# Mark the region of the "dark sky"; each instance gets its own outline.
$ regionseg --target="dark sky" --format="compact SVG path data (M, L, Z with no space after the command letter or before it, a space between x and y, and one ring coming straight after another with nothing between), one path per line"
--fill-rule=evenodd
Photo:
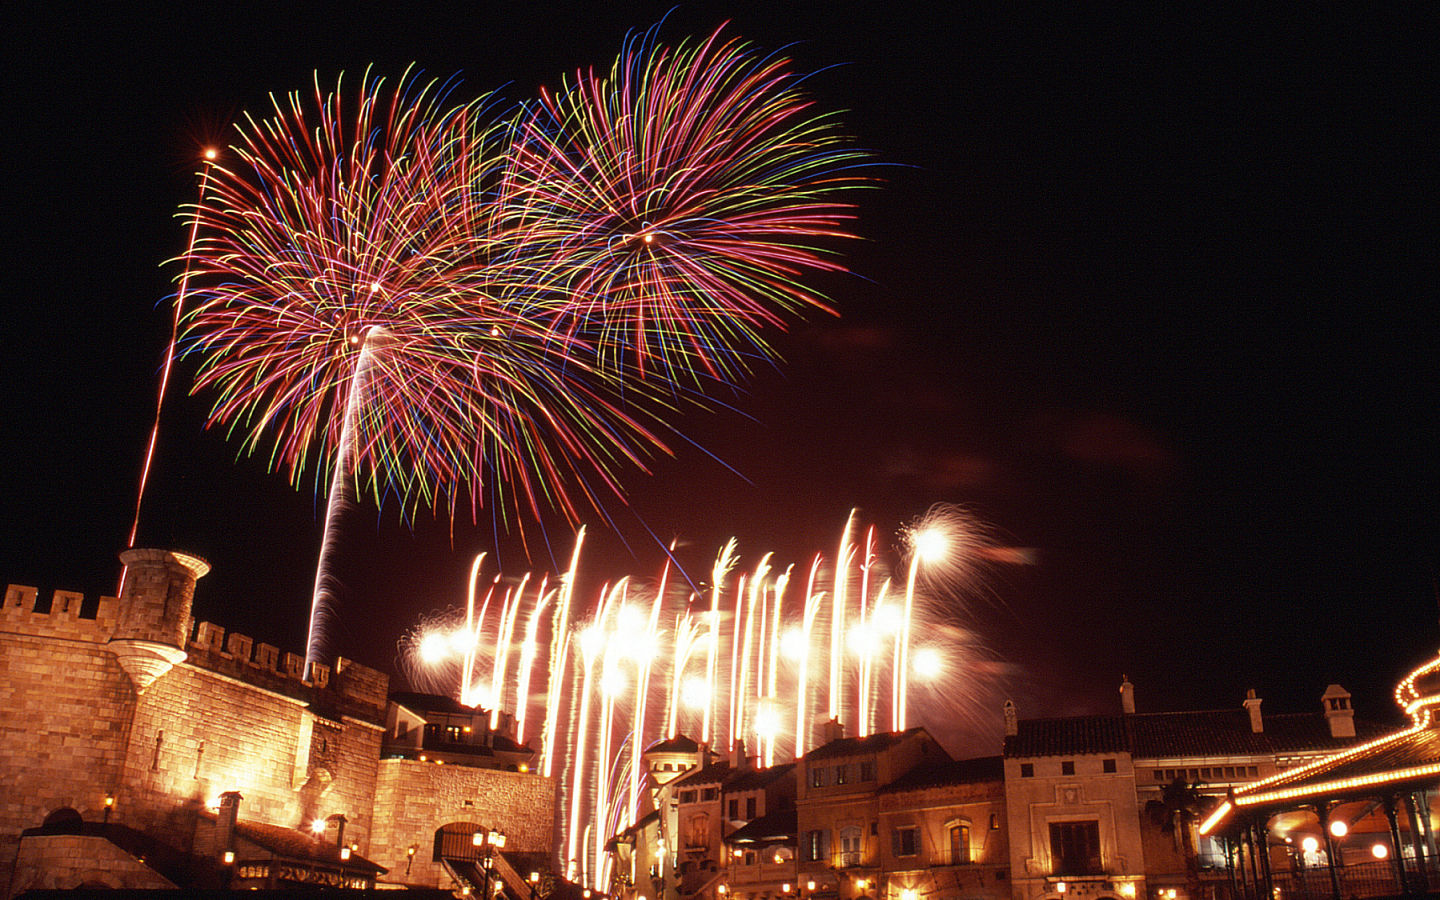
M1196 15L1023 3L983 5L895 3L689 3L674 9L665 36L702 35L719 24L767 49L789 48L823 108L844 109L847 128L879 157L885 187L862 197L853 278L823 281L843 315L800 323L775 341L787 360L729 400L737 411L687 418L681 429L699 445L626 480L632 506L615 511L624 543L591 522L594 571L653 575L672 537L699 579L722 540L734 534L748 563L770 549L785 563L832 551L851 506L888 534L938 500L966 505L1005 544L1038 549L1038 566L993 566L958 614L990 650L973 692L988 710L1010 695L1025 716L1112 710L1122 672L1135 681L1141 710L1237 705L1251 686L1276 710L1312 709L1331 680L1349 687L1362 714L1389 715L1392 682L1437 647L1437 271L1437 135L1434 9L1295 3L1264 13L1241 5ZM0 580L97 592L113 591L169 326L167 298L185 236L175 210L195 197L198 149L244 110L263 111L267 96L370 65L396 75L409 63L523 100L579 66L609 65L627 31L656 23L665 4L190 4L72 14L51 3L6 8L4 135L3 401L8 419L0 449ZM215 565L199 589L195 614L299 651L324 507L203 426L206 399L185 396L192 369L181 365L170 394L141 542L193 550ZM347 589L339 652L391 669L396 638L426 613L461 601L471 555L498 548L507 573L528 567L513 542L462 519L399 524L395 510L364 507L348 519L340 565ZM568 554L569 536L550 522L557 555Z

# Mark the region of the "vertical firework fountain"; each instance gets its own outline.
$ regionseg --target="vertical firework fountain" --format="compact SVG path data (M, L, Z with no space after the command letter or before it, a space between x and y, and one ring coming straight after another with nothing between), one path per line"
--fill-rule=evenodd
M580 566L579 538L559 590L525 595L526 574L504 593L515 602L497 619L473 615L473 590L464 617L446 616L418 627L406 641L405 664L413 684L433 690L456 691L454 661L463 660L459 683L487 682L496 707L508 701L516 722L524 721L536 705L548 717L538 747L543 774L558 764L565 871L599 890L608 884L604 842L647 811L642 753L650 743L687 732L720 749L743 741L766 767L784 758L798 758L813 747L810 722L825 717L839 720L851 736L873 732L881 686L888 687L890 721L895 731L914 726L909 709L917 682L932 697L963 698L975 674L942 660L956 655L967 634L955 624L956 608L937 599L951 596L967 569L952 557L957 552L977 554L985 545L974 522L951 508L938 508L903 534L907 557L900 585L878 552L873 528L854 546L855 515L847 522L837 561L814 557L801 591L792 589L793 565L777 573L767 552L745 576L729 580L740 555L733 539L722 547L712 564L709 591L677 589L669 557L652 587L629 578L599 588L590 603L574 597ZM517 607L530 603L529 622L556 603L547 633L528 627L519 654L509 653ZM854 720L831 716L829 691L813 689L809 678L814 660L825 660L837 694L855 699L836 708ZM834 629L815 629L826 610L834 624L842 589L852 611L835 658L827 655ZM954 717L956 704L928 702L924 712ZM717 728L711 714L718 703L730 713ZM586 611L571 625L571 603ZM446 647L450 660L424 651Z

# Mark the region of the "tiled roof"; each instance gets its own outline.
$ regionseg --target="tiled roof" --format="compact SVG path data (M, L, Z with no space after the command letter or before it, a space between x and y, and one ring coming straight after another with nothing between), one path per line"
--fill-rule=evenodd
M828 743L812 750L806 756L806 761L881 752L925 731L922 727L915 727L902 732L880 732L862 737L842 738Z
M672 784L693 786L703 784L719 784L724 782L730 772L730 766L728 762L714 762L709 765L697 768L675 780Z
M1078 716L1061 718L1022 720L1018 722L1017 734L1005 737L1004 754L1006 758L1116 752L1127 749L1125 730L1121 716Z
M789 842L793 843L797 834L797 811L795 807L773 811L751 821L727 836L724 841L731 844L755 844Z
M1248 711L1243 708L1207 711L1083 716L1019 721L1016 735L1005 737L1004 755L1009 758L1113 753L1125 751L1138 758L1269 755L1291 752L1326 752L1338 750L1384 733L1382 726L1356 720L1356 738L1333 738L1322 713L1278 714L1264 715L1262 732L1252 732Z
M991 756L950 762L946 761L933 764L921 764L902 777L880 789L880 793L893 793L941 786L1004 781L1003 756Z
M654 743L645 749L644 753L695 753L699 751L699 743L682 734L671 738Z
M794 763L789 763L768 768L743 769L736 772L724 782L723 788L728 792L738 792L760 790L784 778L793 777Z
M418 692L392 692L389 696L389 700L418 713L435 712L462 715L480 715L482 710L464 705L452 697Z
M291 828L253 821L241 820L234 825L236 834L253 843L264 848L281 857L325 863L335 866L368 871L382 875L387 869L353 852L348 860L341 860L340 848L333 843Z

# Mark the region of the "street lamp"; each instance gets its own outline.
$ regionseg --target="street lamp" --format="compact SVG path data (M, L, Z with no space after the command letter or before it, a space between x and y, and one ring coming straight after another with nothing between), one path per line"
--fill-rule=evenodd
M417 846L413 844L407 848L407 854L406 877L410 875L413 860L417 851Z
M487 830L476 832L472 836L472 845L476 847L484 847L482 858L482 900L490 900L490 878L492 871L491 866L495 851L504 847L507 840L503 832Z
M538 887L540 880L540 873L537 871L530 871L528 881L531 900L536 900L538 893Z

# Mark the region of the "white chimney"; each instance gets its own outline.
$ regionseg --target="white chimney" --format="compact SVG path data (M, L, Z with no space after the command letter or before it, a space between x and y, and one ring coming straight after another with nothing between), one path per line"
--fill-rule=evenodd
M1255 733L1263 733L1263 721L1260 708L1262 700L1256 697L1255 689L1249 689L1243 704L1249 715L1251 730Z
M1356 734L1354 722L1354 711L1351 705L1351 694L1338 684L1330 684L1322 697L1323 711L1332 737L1354 737Z
M1004 721L1004 734L1007 736L1014 736L1018 734L1018 716L1016 708L1013 701L1007 699L1003 707Z
M1122 675L1122 683L1119 689L1122 706L1122 712L1126 714L1135 714L1134 693L1134 685L1128 681L1128 676Z

